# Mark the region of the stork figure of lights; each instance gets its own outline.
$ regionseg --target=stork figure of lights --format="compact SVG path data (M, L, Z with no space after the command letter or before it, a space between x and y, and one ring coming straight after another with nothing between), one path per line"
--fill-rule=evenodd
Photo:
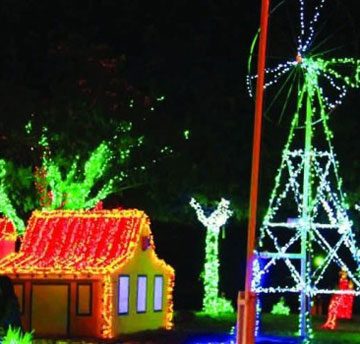
M281 163L275 178L275 184L269 200L269 206L261 225L255 256L251 289L259 296L267 293L284 294L295 293L299 295L299 335L303 338L303 342L308 342L312 336L310 313L312 299L318 294L347 293L360 294L360 282L358 271L360 258L350 220L347 213L348 207L346 196L342 191L342 182L338 172L338 165L332 143L332 133L328 127L329 113L340 104L350 88L359 88L360 61L352 58L322 58L317 55L311 56L310 48L315 32L315 25L325 4L325 0L319 0L309 21L305 19L305 0L298 0L300 11L300 26L301 32L298 38L297 56L292 60L266 69L267 79L263 87L267 88L280 82L285 75L291 72L298 80L290 89L296 90L296 107L290 126L290 132L282 154ZM346 269L355 289L351 291L333 290L331 281L336 280L338 271L342 268ZM314 254L322 254L325 258L319 266L315 267L313 263ZM248 76L249 86L257 76ZM259 314L261 308L258 301L257 310ZM329 89L333 96L326 96ZM283 277L287 270L288 278Z
M221 227L224 226L228 219L233 213L229 208L230 202L222 198L217 207L207 218L200 204L193 198L191 198L190 205L195 209L198 220L206 227L205 257L205 261L203 273L204 293L202 311L208 315L217 315L223 313L231 313L234 311L230 301L220 296L219 295L219 247L219 236Z

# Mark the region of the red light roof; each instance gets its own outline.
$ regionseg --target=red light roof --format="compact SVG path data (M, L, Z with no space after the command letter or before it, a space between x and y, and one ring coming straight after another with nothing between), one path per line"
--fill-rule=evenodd
M144 224L149 224L149 220L145 213L136 209L126 210L116 209L112 210L74 211L35 211L29 221L20 252L4 258L0 261L0 272L9 273L99 273L113 270L119 267L133 254L138 242Z

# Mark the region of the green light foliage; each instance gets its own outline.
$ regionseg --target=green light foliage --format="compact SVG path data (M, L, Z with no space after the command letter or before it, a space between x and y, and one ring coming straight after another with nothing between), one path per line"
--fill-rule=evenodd
M104 141L94 150L90 154L86 161L80 155L76 155L73 160L69 159L68 155L63 151L53 153L50 147L57 143L58 138L57 135L48 136L48 129L43 126L38 145L42 152L42 166L35 169L35 183L41 208L46 210L59 209L88 209L92 208L100 201L104 199L110 194L114 192L120 192L124 189L134 187L135 183L129 186L124 184L121 188L121 184L135 168L129 163L131 154L133 150L143 145L144 141L144 136L131 135L132 127L132 122L122 121L116 126L115 133L109 141ZM139 170L146 167L140 166ZM122 170L118 171L121 165Z
M313 260L314 265L316 268L320 267L324 264L324 260L325 260L323 256L319 255L317 256L315 256Z
M271 314L276 315L289 315L290 313L290 309L285 303L284 297L281 297L279 301L279 302L274 305L273 306L272 311L271 309Z
M6 170L6 164L5 160L1 159L0 162L0 211L4 216L12 221L16 229L19 234L23 234L25 229L24 223L18 216L14 207L13 206L11 201L8 195L9 190L5 182Z
M203 312L210 316L218 316L219 314L230 313L234 312L231 302L223 297L219 297L219 254L218 250L219 242L219 235L221 226L225 225L228 218L232 215L232 211L228 209L229 201L222 199L217 208L210 216L206 217L203 210L198 202L193 197L190 202L190 204L195 210L199 220L206 228L205 257L204 272L202 273L204 284Z
M41 199L47 199L48 202L43 203L43 208L48 210L55 209L88 209L93 207L113 191L114 182L115 178L111 178L106 181L102 187L98 188L97 192L93 195L94 188L104 175L110 165L110 161L113 157L108 144L103 142L91 153L89 159L85 162L82 175L79 175L79 156L75 158L66 174L62 173L59 163L47 157L43 157L43 164L42 169L46 175L37 174L38 189Z
M32 342L32 334L27 332L23 334L19 328L14 328L14 329L10 326L6 334L2 339L2 344L31 344Z
M190 136L190 130L187 129L183 131L183 133L185 140L188 140Z

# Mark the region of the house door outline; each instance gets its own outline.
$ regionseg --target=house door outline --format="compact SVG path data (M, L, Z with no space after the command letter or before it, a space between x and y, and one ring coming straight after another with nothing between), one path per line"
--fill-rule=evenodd
M70 311L71 289L69 283L43 282L37 282L31 284L30 303L30 329L34 330L35 334L44 335L57 335L64 336L69 335L70 329ZM46 295L47 291L47 298L39 298L41 290ZM49 298L51 292L55 295L57 290L57 297ZM56 329L62 329L58 332L54 330L55 334L51 331ZM55 318L57 322L52 322ZM45 334L41 331L45 329ZM65 308L65 312L61 310ZM38 314L34 314L34 312L38 312ZM34 299L35 296L38 299Z

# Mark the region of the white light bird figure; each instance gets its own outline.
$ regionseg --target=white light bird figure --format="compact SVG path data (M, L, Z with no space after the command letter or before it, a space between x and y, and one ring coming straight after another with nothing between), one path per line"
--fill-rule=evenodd
M212 212L210 216L206 216L200 204L192 197L189 204L195 209L198 220L206 227L214 231L219 232L221 227L227 222L228 218L232 216L233 211L229 209L230 202L222 197L215 211Z

